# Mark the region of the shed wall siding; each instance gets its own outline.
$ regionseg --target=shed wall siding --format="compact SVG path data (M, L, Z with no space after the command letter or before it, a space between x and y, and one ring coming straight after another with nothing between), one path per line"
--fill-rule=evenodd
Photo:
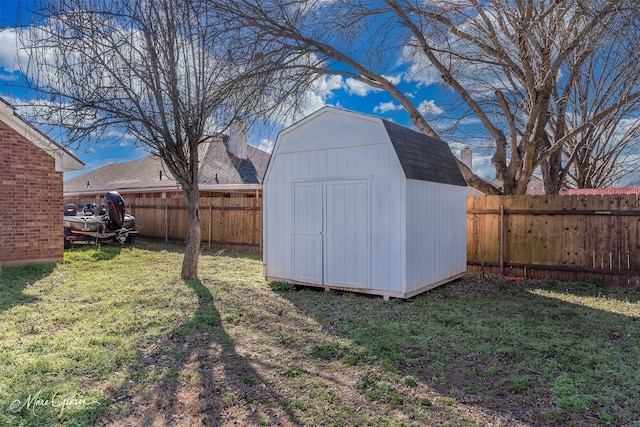
M409 293L460 274L466 271L466 187L447 185L423 181L407 180L407 238L406 245L407 267L407 292Z
M368 289L400 291L403 264L401 260L403 227L403 212L402 193L404 189L404 176L400 165L388 142L369 143L341 141L346 147L295 152L291 151L299 135L292 133L284 136L281 143L290 152L279 152L277 146L264 184L265 275L270 278L295 278L293 246L293 182L331 181L350 179L365 179L369 181L370 209L370 281ZM308 133L322 139L323 133L319 131Z
M62 261L63 257L63 185L62 172L55 171L55 159L0 121L0 265L17 265L32 262Z

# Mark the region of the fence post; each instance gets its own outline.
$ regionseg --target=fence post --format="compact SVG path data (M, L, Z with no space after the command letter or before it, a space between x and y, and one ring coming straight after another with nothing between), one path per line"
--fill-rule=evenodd
M501 274L505 275L504 274L504 204L501 203L500 210L500 268Z
M168 200L170 199L165 199L165 243L169 242L168 241Z

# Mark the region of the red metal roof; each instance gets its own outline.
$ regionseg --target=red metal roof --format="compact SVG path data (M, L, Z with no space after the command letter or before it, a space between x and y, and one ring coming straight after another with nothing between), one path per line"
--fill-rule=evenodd
M566 195L607 195L630 194L640 194L640 188L588 188L584 189L567 189L561 194Z

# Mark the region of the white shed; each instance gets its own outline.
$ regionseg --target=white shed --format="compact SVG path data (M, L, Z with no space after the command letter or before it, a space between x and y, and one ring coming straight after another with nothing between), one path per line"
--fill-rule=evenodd
M264 235L264 269L267 280L340 289L392 297L407 298L459 277L466 271L466 183L447 144L410 129L376 117L329 107L325 107L281 132L278 137L263 181L264 197L263 225Z

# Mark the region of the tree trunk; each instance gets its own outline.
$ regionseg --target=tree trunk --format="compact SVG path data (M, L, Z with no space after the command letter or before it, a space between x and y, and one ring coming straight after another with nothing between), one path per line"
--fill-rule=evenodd
M545 194L551 194L556 195L560 192L562 184L564 180L562 164L562 152L557 152L553 154L542 164L541 169Z
M201 232L199 214L199 190L196 184L195 188L185 189L184 194L187 209L189 226L186 241L185 252L183 260L181 276L184 279L193 279L197 278L198 272L198 262L201 240Z

